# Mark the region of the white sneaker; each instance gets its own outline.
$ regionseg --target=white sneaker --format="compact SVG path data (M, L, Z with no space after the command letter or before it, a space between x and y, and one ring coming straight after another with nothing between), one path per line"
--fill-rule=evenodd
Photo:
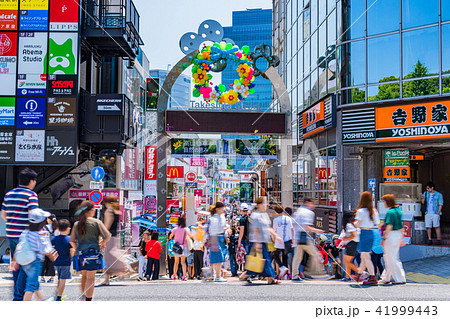
M283 266L280 269L280 273L279 277L282 278L286 276L288 274L289 270L287 267Z
M220 278L216 278L215 281L216 282L227 282L227 279L226 279L222 277L218 277Z

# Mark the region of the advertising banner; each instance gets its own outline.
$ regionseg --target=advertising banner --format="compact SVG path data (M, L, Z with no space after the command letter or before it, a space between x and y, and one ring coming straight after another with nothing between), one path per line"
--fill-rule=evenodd
M191 166L196 167L206 167L206 159L204 158L191 158Z
M43 162L45 153L44 151L45 135L45 130L17 130L16 133L15 162Z
M274 157L276 160L276 143L272 140L264 140L266 141L260 140L242 140L238 139L236 142L236 150L237 154L244 155L258 155L266 157Z
M46 95L46 72L44 68L47 51L47 33L21 32L19 34L19 48L18 71L18 84L17 95Z
M74 137L74 133L70 131L47 131L46 142L46 163L69 164L76 164L76 140Z
M189 139L171 139L171 145L172 157L183 157L183 155L191 155L197 154L201 155L206 154L212 154L217 152L217 147L214 140L205 140L197 139L199 140Z
M389 183L405 183L410 181L409 149L394 149L392 150L384 150L384 165L383 174L384 182Z
M243 202L253 202L253 194L254 192L253 183L242 183L241 181L240 186L240 201Z
M48 95L65 96L75 96L78 94L77 75L60 75L60 74L47 75L48 82L47 80L47 89Z
M69 0L71 1L63 0L51 0L50 5L50 31L78 31L78 22L79 4L79 0Z
M20 0L20 6L21 10L48 10L48 0Z
M0 10L18 10L18 6L19 0L1 0L0 3Z
M157 178L157 154L156 147L154 146L146 146L145 151L145 180L156 180Z
M12 96L15 95L16 72L17 64L17 33L13 32L1 32L0 37L0 95L8 95Z
M157 196L157 184L156 180L145 180L144 183L144 196L153 195Z
M14 126L15 120L15 98L13 97L0 97L0 126Z
M184 176L184 167L182 166L168 166L167 169L167 177L170 178L183 178Z
M76 106L76 98L56 98L52 97L47 99L47 126L51 127L52 126L58 127L59 126L75 126Z
M14 135L12 130L0 130L0 162L10 162L14 161Z
M69 33L51 32L49 39L49 43L48 74L56 74L73 75L77 74L77 63L78 41L78 33ZM46 60L43 61L46 63Z
M376 108L376 142L382 142L414 140L445 138L450 138L450 117L448 113L450 105L450 100L442 100L444 101L424 102L413 104L409 104L398 106L384 107Z
M22 31L48 31L48 10L20 10L19 29ZM47 2L46 0L42 0L42 2Z
M17 103L17 119L16 128L45 128L45 116L46 98L18 98Z
M157 201L156 196L155 196L150 195L145 197L145 201L144 208L145 206L144 214L153 215L156 219L157 209Z
M18 18L18 11L16 10L6 10L0 9L0 30L4 30L9 31L17 30Z

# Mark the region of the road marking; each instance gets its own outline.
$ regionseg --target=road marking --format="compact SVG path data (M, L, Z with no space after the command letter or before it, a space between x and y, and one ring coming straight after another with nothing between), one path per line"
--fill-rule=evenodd
M428 275L421 273L408 272L407 274L406 272L406 279L417 283L423 283L442 284L450 284L450 277L443 277L435 275Z

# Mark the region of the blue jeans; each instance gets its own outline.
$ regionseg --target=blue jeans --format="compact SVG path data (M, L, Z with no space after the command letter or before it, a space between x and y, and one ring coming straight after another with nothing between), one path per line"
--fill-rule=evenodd
M237 274L237 267L238 267L237 265L236 254L230 254L229 257L231 270L232 274Z
M263 277L275 277L275 273L273 268L271 264L272 264L271 254L270 253L267 248L267 244L266 243L262 243L262 251L263 257L265 260L264 268L262 273L256 273L249 271L247 271L247 275L252 276L260 275ZM249 243L249 250L250 252L254 243Z
M14 290L14 294L13 301L23 301L27 278L27 276L24 270L23 271L23 267L19 267L18 271L13 271ZM11 238L7 237L10 246L11 256L14 256L17 244L18 244L19 240L18 238Z
M31 263L27 265L22 266L23 269L26 277L26 283L25 292L30 292L34 293L35 291L39 290L39 277L41 273L43 264L43 261L38 258L36 258L36 260ZM23 277L22 272L19 274L19 278Z

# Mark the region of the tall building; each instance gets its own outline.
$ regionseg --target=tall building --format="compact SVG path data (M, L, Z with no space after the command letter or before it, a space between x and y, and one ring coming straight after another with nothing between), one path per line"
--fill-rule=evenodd
M418 193L430 179L444 195L444 201L450 200L450 188L446 178L450 170L444 163L449 160L450 142L449 126L450 122L450 64L446 57L450 56L450 1L434 0L427 2L412 0L277 0L273 2L274 18L273 34L275 51L282 61L279 68L290 95L293 114L298 113L298 117L291 120L297 143L293 150L295 199L298 204L306 196L314 198L319 211L333 212L320 220L326 230L334 230L330 225L335 223L330 216L356 207L361 192L367 190L373 192L377 204L384 192L390 190L401 200L411 203L421 198ZM450 209L444 207L440 223L450 223ZM420 217L416 216L410 222L420 222ZM390 164L401 163L397 168ZM378 206L382 213L384 207ZM403 187L395 189L395 185Z
M244 11L234 11L232 14L232 27L224 27L224 38L228 38L234 41L240 48L245 45L250 46L250 52L253 52L254 48L259 44L265 43L271 45L272 41L272 9L248 9ZM270 81L261 77L257 77L254 83L256 85L254 94L248 96L246 100L235 104L232 108L259 111L268 110L272 97L272 88ZM237 76L236 65L229 65L222 73L222 83L226 86L233 84ZM260 68L264 71L267 67L267 62L265 67L262 61Z

